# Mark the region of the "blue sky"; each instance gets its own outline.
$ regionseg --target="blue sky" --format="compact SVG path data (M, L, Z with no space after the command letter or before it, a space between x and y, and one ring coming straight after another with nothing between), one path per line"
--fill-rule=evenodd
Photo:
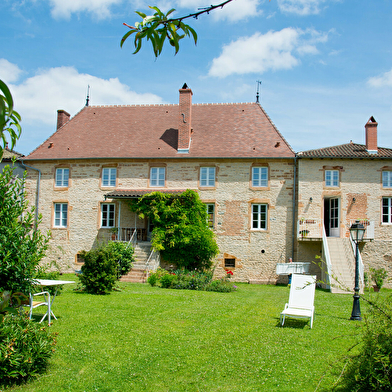
M198 45L184 40L177 56L169 45L165 46L162 56L155 60L151 47L146 45L134 56L132 40L127 41L121 50L120 39L128 31L123 22L133 25L139 18L134 11L139 10L149 14L148 5L156 5L164 10L176 8L176 15L188 14L211 4L196 0L162 0L147 2L138 0L1 0L0 5L1 22L0 79L8 83L14 97L17 111L22 115L22 136L15 149L27 155L55 131L57 110L64 109L74 116L85 104L87 85L91 86L90 101L92 105L178 103L178 90L186 82L193 91L193 103L255 102L257 81L261 81L260 103L295 151L331 146L349 142L365 143L364 125L372 115L378 122L378 145L392 148L392 2L387 0L234 0L222 9L188 22L199 33Z

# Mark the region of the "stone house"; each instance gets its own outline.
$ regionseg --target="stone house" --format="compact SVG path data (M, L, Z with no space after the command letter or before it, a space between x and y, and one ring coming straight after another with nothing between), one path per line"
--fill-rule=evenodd
M349 228L358 219L366 228L364 241L360 245L360 254L365 271L370 267L384 267L392 277L392 149L377 147L377 123L372 116L365 125L366 145L351 143L297 153L298 177L298 198L297 245L295 257L296 261L306 261L315 260L315 255L319 255L329 266L324 265L319 273L326 278L324 272L328 270L345 286L350 288L354 287L354 271L355 259Z
M88 250L111 237L125 241L136 240L139 246L149 247L151 228L148 221L140 219L128 209L127 201L153 191L176 193L189 189L196 190L207 207L210 227L215 233L220 252L216 259L216 275L224 274L224 267L233 269L235 281L254 282L277 282L276 263L285 261L293 255L295 243L294 195L295 191L294 176L295 153L258 103L210 104L192 104L192 91L185 85L179 91L179 104L160 105L110 106L86 106L71 119L67 112L58 110L57 131L22 161L29 166L26 187L32 203L36 203L42 216L41 230L51 229L51 246L45 261L55 260L65 272L76 268L81 250Z

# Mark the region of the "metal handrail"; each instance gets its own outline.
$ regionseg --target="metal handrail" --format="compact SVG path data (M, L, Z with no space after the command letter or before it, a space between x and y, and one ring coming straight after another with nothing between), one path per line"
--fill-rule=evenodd
M331 289L330 283L331 283L330 277L331 275L331 269L332 269L331 265L331 261L330 257L328 244L324 224L322 224L322 234L323 252L327 269L326 289Z
M151 270L155 271L157 268L159 264L159 253L158 253L154 251L156 250L152 249L148 258L146 262L146 268L145 266L146 274L146 278L148 278L150 270ZM149 268L150 261L155 254L155 262L152 266L152 268Z
M136 245L136 241L137 235L136 237L137 230L135 229L132 234L132 237L131 235L129 242L128 240L127 248L132 244L134 246Z

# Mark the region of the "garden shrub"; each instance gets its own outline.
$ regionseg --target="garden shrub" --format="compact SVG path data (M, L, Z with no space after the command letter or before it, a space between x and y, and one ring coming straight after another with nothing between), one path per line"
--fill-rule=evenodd
M49 360L53 353L56 342L55 338L56 334L50 332L49 327L34 322L28 319L26 315L22 314L18 315L10 314L6 314L0 324L0 384L7 385L27 380L45 371Z
M212 264L212 259L217 255L219 251L213 231L208 227L206 206L200 199L196 191L188 190L179 195L169 194L158 192L153 192L145 195L141 198L130 203L131 210L139 214L140 217L148 217L154 227L152 234L152 245L154 249L160 253L163 259L171 263L176 264L178 268L184 268L190 270L205 270L210 268Z
M359 349L359 353L351 358L337 389L341 391L356 391L360 392L381 391L392 391L392 296L389 296L384 303L370 302L371 307L369 313L364 316L364 322Z
M52 271L48 269L53 265L58 265L54 262L53 262L48 266L38 266L35 278L38 279L59 280L59 279L61 275L59 271L59 270ZM34 291L36 292L41 291L48 291L52 297L56 293L57 296L60 295L63 288L63 285L59 285L57 286L40 286L34 287Z
M106 246L108 249L108 251L113 253L113 257L117 260L118 264L118 273L119 277L125 275L129 272L132 267L132 265L135 261L134 256L134 249L126 243L120 242L109 242Z
M236 290L236 286L227 281L226 281L222 279L212 280L205 288L205 291L224 292L231 292Z
M78 276L83 287L86 292L94 294L106 294L113 290L113 288L117 280L117 276L118 262L111 251L106 247L102 246L97 249L93 249L88 252L84 251L80 253L84 260L84 264L81 268L82 273Z
M16 178L11 168L7 165L0 174L0 284L0 290L6 290L12 292L23 292L25 295L32 291L37 266L43 257L48 246L49 236L49 232L45 237L37 228L41 220L40 215L35 222L34 208L30 207L25 195L24 178Z

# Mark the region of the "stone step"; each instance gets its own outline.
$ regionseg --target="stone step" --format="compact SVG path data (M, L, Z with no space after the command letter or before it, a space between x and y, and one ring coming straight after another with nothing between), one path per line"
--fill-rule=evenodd
M122 276L120 279L121 282L142 283L146 283L146 271L143 269L138 269L132 268L127 275Z

